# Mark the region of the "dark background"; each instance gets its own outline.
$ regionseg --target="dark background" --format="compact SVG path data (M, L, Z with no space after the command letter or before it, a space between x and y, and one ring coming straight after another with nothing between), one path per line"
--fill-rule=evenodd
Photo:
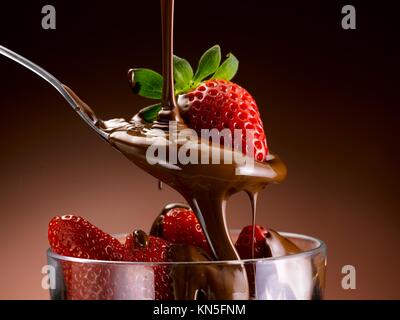
M202 52L218 42L225 53L232 51L239 58L241 65L236 81L250 91L256 99L262 113L270 146L289 166L289 178L282 185L272 186L260 196L259 223L276 229L308 234L326 240L329 249L327 298L368 299L400 298L399 253L400 238L399 231L399 105L398 101L399 33L397 10L387 1L290 1L188 1L176 0L176 54L185 57L195 65ZM47 292L40 288L41 268L46 262L47 222L56 214L78 213L109 232L126 232L136 228L148 229L154 218L166 203L181 200L180 196L170 189L159 192L156 181L135 167L96 136L77 116L55 90L36 76L8 59L0 57L1 154L0 187L0 298L48 298ZM1 3L0 16L0 43L37 63L75 90L103 118L130 116L150 102L132 95L125 80L128 69L135 66L161 70L161 49L159 0L122 2L34 1ZM245 195L238 195L229 204L229 223L232 228L240 228L251 221L250 206ZM341 27L341 7L352 3L357 9L357 30L344 31ZM349 264L357 268L357 291L341 290L341 267ZM41 7L52 3L57 9L57 30L41 29Z

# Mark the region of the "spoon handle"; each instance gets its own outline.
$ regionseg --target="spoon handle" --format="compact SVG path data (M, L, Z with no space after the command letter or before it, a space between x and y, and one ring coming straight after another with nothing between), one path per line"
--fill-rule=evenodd
M18 63L36 74L51 84L63 97L68 103L79 115L88 125L104 139L107 140L107 135L96 126L94 121L83 111L79 104L64 87L63 84L47 71L20 55L5 47L0 45L0 54Z

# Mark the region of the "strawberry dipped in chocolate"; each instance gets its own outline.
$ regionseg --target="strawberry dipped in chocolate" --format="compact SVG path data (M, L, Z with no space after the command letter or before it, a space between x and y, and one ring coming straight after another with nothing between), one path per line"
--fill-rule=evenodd
M209 130L216 129L220 131L226 130L230 132L232 141L235 131L241 133L241 147L243 154L248 155L250 145L255 159L260 162L266 161L268 154L267 142L263 124L257 104L255 100L248 91L232 81L238 70L239 62L233 54L229 53L226 59L221 65L221 48L217 45L204 52L200 60L196 74L187 60L174 56L175 94L178 98L177 103L181 115L186 125L197 132L200 137L203 130ZM163 79L161 75L154 71L147 69L132 69L130 73L132 88L134 92L144 97L157 100L161 98ZM146 122L155 122L161 109L161 104L157 104L143 110L141 114ZM225 140L221 138L221 143L224 144ZM231 141L232 148L236 147Z
M150 235L160 237L170 242L175 244L196 246L202 249L212 257L212 252L206 238L201 226L194 212L190 208L190 207L184 204L170 204L165 207L153 224L151 230Z

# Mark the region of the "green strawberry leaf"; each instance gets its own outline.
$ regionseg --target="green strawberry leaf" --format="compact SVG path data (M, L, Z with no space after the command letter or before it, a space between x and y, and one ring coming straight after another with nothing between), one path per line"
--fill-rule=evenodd
M195 83L199 83L211 75L215 73L219 66L221 61L221 51L220 46L216 45L215 45L204 53L200 59L196 73L193 79Z
M193 70L188 61L175 55L174 58L174 66L175 94L178 95L187 92L199 86L201 82L207 79L230 80L236 75L239 65L238 59L230 52L224 62L220 66L221 60L221 49L219 45L215 45L204 53L200 59L196 73L193 76ZM161 100L162 96L163 79L160 74L149 69L141 68L133 69L131 81L134 93L144 97L157 100ZM149 113L148 117L146 112L146 118L151 122L156 115ZM149 112L153 111L158 114L158 109L149 107Z
M153 121L157 120L158 115L161 110L161 104L157 104L146 107L139 112L139 116L147 122L150 123L155 122Z
M174 72L175 86L175 90L178 92L183 90L189 86L191 81L193 77L193 70L191 66L188 61L184 59L177 56L174 56Z
M149 69L144 69L140 68L138 69L133 69L132 76L133 89L134 93L147 98L160 100L162 96L163 79L161 75L158 73Z
M227 58L217 70L212 78L222 80L226 80L231 81L229 80L233 79L237 72L238 71L239 63L238 59L231 53L227 54Z

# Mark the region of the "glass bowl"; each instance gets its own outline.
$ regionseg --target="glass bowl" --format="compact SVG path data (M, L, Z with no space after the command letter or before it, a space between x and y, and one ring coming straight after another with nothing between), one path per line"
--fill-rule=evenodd
M49 249L47 255L49 265L54 272L54 283L50 291L51 300L247 300L320 300L324 298L327 256L326 247L323 241L307 236L282 232L281 234L296 244L303 252L296 254L273 258L235 261L148 263L114 262L89 260L66 257L55 254ZM236 239L239 231L231 231L232 239ZM249 290L242 290L245 278ZM117 239L124 239L124 235L118 235ZM168 283L166 289L164 283Z

